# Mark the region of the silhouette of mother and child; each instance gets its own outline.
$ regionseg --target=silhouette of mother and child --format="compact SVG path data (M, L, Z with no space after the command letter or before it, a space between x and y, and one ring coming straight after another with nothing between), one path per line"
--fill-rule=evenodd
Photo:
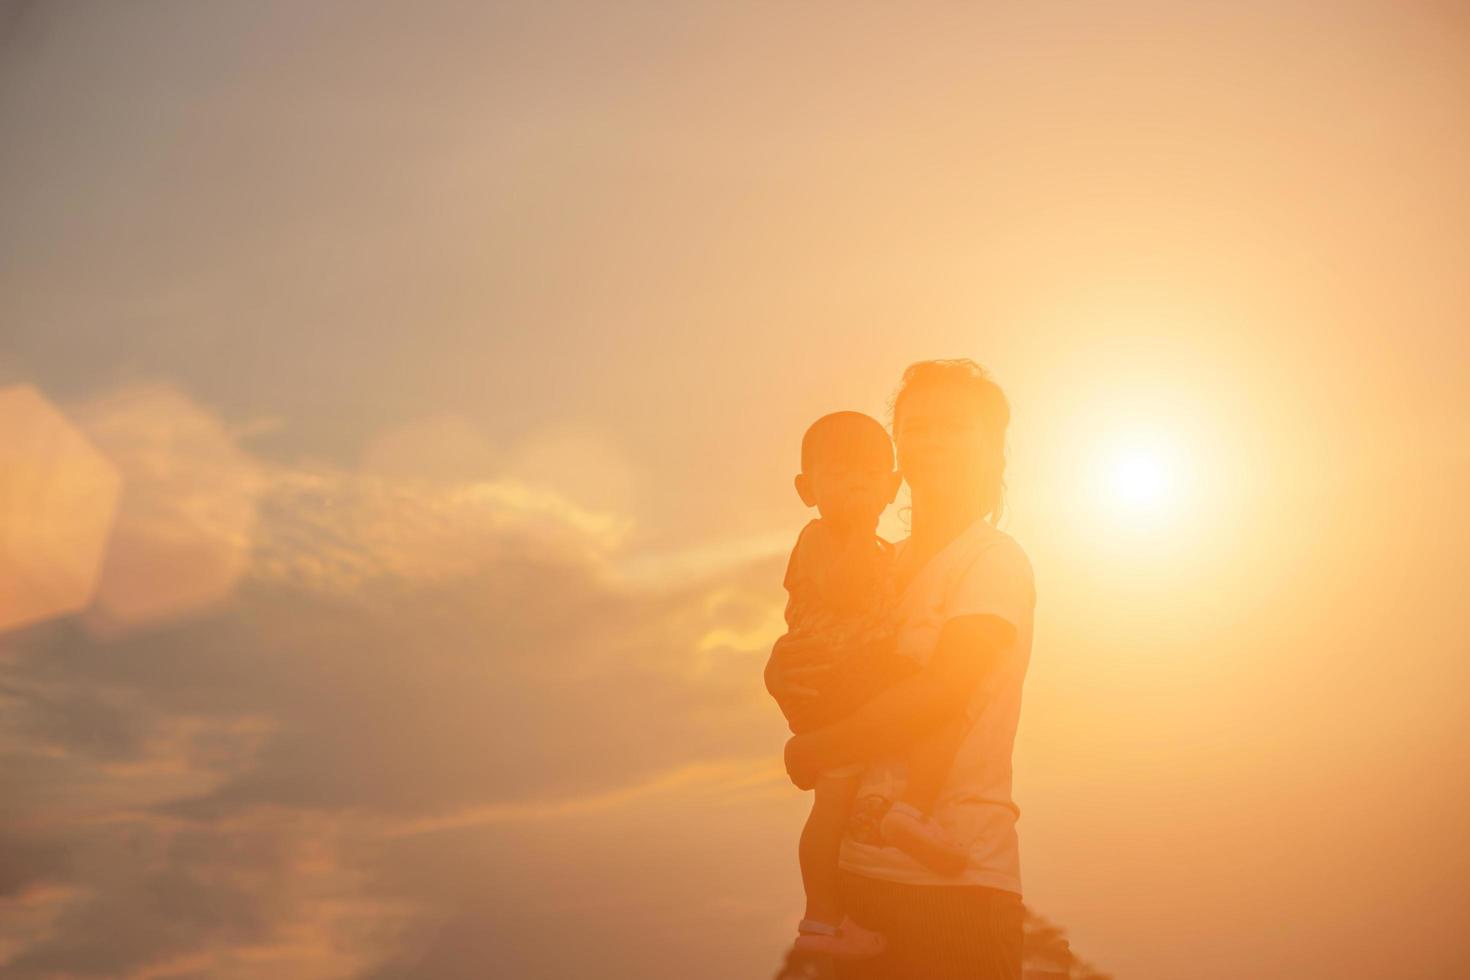
M819 515L800 532L786 572L788 631L775 643L764 675L794 734L785 745L785 767L794 784L815 794L798 850L806 904L790 962L827 963L841 980L1019 980L1022 974L1022 904L1011 757L1031 643L1035 591L1031 566L1021 546L995 526L1004 508L1005 439L1011 409L1000 387L972 360L918 362L906 370L892 404L892 439L879 421L858 412L838 412L821 417L804 433L796 492ZM893 545L877 536L878 520L903 481L911 489L910 537Z

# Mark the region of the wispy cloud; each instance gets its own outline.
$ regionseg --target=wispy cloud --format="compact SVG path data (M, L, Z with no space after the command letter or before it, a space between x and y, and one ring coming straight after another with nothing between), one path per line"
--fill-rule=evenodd
M242 431L169 385L130 386L72 409L79 423L119 467L127 493L99 604L111 629L69 618L0 637L0 697L5 698L3 787L15 872L0 896L14 914L0 941L8 976L338 976L402 960L431 924L455 913L435 882L387 889L372 870L410 839L519 834L543 825L670 808L710 808L784 788L772 763L780 729L759 689L760 633L773 627L775 560L710 562L700 577L623 576L625 520L512 477L425 478L267 460L241 446Z

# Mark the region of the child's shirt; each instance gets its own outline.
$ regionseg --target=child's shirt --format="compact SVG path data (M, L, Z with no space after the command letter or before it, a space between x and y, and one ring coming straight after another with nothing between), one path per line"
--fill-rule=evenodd
M893 581L893 546L876 535L852 543L844 541L819 518L808 523L799 536L788 563L784 584L788 594L785 617L790 632L819 636L834 647L849 649L855 641L869 641L893 635L896 599Z
M817 729L846 716L880 692L918 669L918 661L895 652L896 598L893 580L893 547L877 536L844 543L824 522L815 519L802 532L792 553L784 582L789 594L785 617L791 633L811 637L843 655L834 668L811 682L819 695L787 715L793 732Z

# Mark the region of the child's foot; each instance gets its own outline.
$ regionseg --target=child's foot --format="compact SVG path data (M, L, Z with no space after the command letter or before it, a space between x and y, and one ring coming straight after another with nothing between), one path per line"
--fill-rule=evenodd
M811 919L803 919L798 927L799 934L794 944L795 949L805 953L825 955L845 959L859 959L872 957L881 953L886 945L884 938L878 933L863 928L844 916L841 924L837 926Z
M963 872L968 862L968 855L965 849L949 838L938 825L913 807L903 803L896 803L891 806L881 822L881 832L885 842L897 847L931 869L943 875L954 876Z

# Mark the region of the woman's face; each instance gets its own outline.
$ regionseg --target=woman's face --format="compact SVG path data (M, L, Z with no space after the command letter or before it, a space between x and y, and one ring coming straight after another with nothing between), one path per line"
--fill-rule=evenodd
M957 493L973 493L979 484L987 455L987 439L977 411L974 394L954 384L935 384L913 390L905 396L895 421L895 438L899 467L911 488L921 492L947 489Z

